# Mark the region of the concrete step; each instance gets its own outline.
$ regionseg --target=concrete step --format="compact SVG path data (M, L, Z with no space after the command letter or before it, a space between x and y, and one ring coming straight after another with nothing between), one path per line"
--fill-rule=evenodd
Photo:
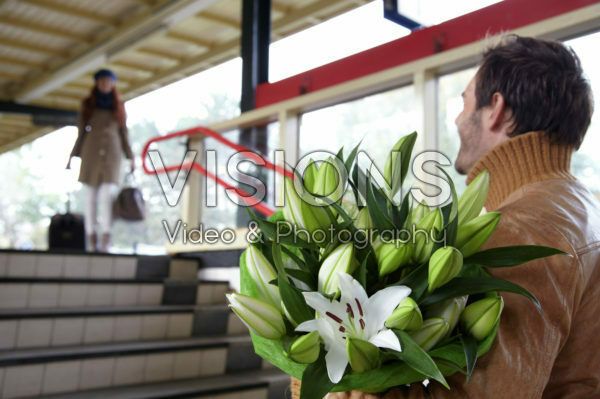
M40 396L44 399L104 399L108 398L115 399L153 399L164 398L241 399L281 399L290 397L289 392L290 377L276 369L267 369L233 373L221 376L197 378L172 382L93 390L63 394Z
M164 304L174 305L195 304L225 304L225 294L229 288L229 283L225 281L184 281L168 279L93 279L85 278L81 279L71 278L0 278L0 309L53 307L112 306L150 306Z
M43 277L58 278L62 277L75 278L151 278L193 279L198 268L226 268L239 266L239 257L242 250L225 250L180 254L172 256L167 255L151 256L77 252L69 251L40 251L34 250L28 251L8 249L0 249L0 277Z
M93 345L101 343L189 338L193 336L233 335L247 334L247 330L241 321L224 305L202 306L184 305L182 306L144 306L21 309L0 310L0 350L9 350L42 347L54 347L74 345Z
M19 350L0 352L0 390L3 398L12 398L84 391L95 389L120 387L213 376L245 371L260 370L268 366L254 352L248 335L232 337L207 337L167 341L139 342L134 343Z

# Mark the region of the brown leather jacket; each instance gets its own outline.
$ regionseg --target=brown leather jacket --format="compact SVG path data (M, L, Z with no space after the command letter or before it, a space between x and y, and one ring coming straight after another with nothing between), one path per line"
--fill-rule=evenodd
M490 192L485 208L502 212L501 221L485 247L526 244L550 246L564 250L573 256L553 256L516 267L491 270L491 274L522 285L537 297L543 308L543 314L527 299L516 294L502 293L505 304L497 337L490 351L479 359L469 383L461 374L448 378L453 390L449 391L436 382L426 389L419 384L412 384L410 390L397 388L383 398L506 398L511 399L600 398L600 211L597 199L569 173L571 151L548 143L539 133L533 132L512 139L493 149L477 163L469 175L469 180L485 169L490 170Z

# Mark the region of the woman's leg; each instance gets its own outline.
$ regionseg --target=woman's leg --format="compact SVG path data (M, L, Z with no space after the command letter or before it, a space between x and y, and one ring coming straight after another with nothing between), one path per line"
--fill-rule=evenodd
M118 185L114 183L101 183L99 190L100 214L101 220L100 219L101 239L101 252L108 252L110 243L112 224L113 219L112 216L112 206Z
M97 252L97 234L96 236L97 219L98 186L88 185L86 183L85 188L86 193L85 214L84 223L88 246L88 250L91 252Z

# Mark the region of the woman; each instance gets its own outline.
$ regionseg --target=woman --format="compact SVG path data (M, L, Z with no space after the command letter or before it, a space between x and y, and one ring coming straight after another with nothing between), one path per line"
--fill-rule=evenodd
M117 78L112 70L102 69L94 74L95 84L89 96L83 101L81 110L78 136L68 161L67 168L70 168L70 161L73 156L82 158L79 179L86 187L85 229L90 251L96 251L107 252L110 244L112 221L112 203L116 193L119 176L122 152L129 159L131 172L135 169L134 159L129 142L124 105L115 86ZM101 230L101 244L98 249L97 236L97 226ZM101 220L97 220L98 212Z

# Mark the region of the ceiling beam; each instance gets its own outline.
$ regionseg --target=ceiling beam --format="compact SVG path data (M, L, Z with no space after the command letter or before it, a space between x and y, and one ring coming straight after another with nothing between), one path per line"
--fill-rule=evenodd
M41 70L45 68L45 65L43 65L29 61L21 59L10 57L4 55L0 55L0 63L8 64L16 66L28 68L30 69Z
M213 44L212 42L204 40L188 35L171 31L166 34L166 37L174 40L182 42L187 43L200 47L206 48L210 48Z
M240 29L241 25L240 21L233 19L214 13L203 11L203 12L196 14L195 17L203 19L225 26L238 30Z
M0 36L0 45L17 49L21 50L25 50L37 53L46 54L51 55L57 57L64 58L68 56L68 52L63 50L55 49L16 39L13 38L9 39L4 39Z
M69 31L54 27L46 26L24 20L0 16L0 24L2 24L22 29L62 38L67 40L85 43L90 43L90 38L86 35L82 35L75 32Z
M0 72L0 78L17 82L23 81L24 77L25 76L2 71L1 71Z
M156 49L147 47L143 47L136 49L137 52L157 57L162 58L166 60L172 61L176 63L180 61L181 57L175 55L170 53L165 52L161 50Z
M45 0L20 0L21 3L25 3L32 6L56 12L62 14L84 19L108 26L113 26L117 24L117 21L113 20L112 18L82 9L77 9Z
M201 11L214 4L217 0L180 0L163 3L157 3L156 7L144 11L112 31L110 36L100 38L92 45L72 55L72 57L64 63L36 79L29 81L23 86L13 91L13 98L23 102L27 102L37 99L70 81L105 64L109 60L115 59L132 45L165 27L169 27Z
M78 114L79 113L68 110L44 107L20 104L13 102L0 101L0 112L5 113L11 113L31 115L34 124L60 125L77 124ZM44 121L41 124L40 121Z
M153 73L156 72L156 68L136 63L133 63L122 60L114 60L109 63L109 65L113 65L124 68L133 70L142 71L149 73Z
M272 10L275 11L285 14L289 12L291 8L291 6L286 5L272 1L271 4Z

